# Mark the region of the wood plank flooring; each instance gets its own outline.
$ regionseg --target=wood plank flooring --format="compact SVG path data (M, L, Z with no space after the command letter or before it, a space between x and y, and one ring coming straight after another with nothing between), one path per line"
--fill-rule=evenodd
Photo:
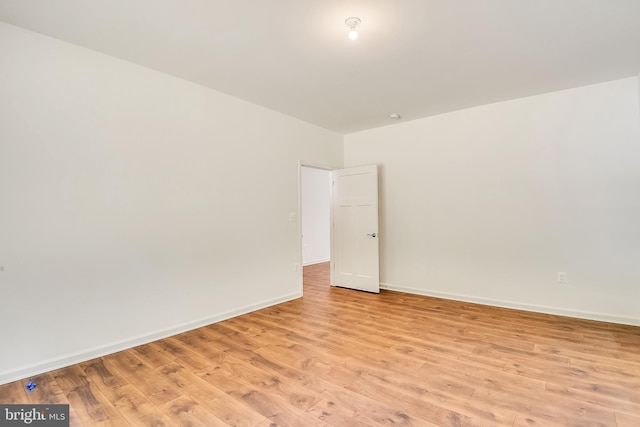
M305 286L303 298L139 347L13 383L0 386L0 403L70 403L71 426L387 426L640 426L640 328L517 311L385 291L377 295L328 286L328 263L304 268ZM25 394L25 383L31 379L39 385L33 393Z

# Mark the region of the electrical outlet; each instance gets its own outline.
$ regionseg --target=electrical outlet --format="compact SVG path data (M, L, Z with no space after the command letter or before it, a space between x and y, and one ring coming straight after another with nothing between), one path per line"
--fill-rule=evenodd
M557 282L560 283L566 283L567 281L567 273L565 272L557 272Z
M299 269L299 265L298 263L294 263L293 265L294 271L298 272L300 268Z

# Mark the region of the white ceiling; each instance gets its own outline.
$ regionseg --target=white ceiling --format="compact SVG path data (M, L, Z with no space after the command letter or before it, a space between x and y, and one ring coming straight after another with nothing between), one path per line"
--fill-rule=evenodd
M343 134L392 123L387 116L395 111L408 120L489 103L637 75L640 71L640 0L204 0L0 0L0 17L2 21L152 68L299 118ZM344 20L353 15L361 18L358 41L349 41Z

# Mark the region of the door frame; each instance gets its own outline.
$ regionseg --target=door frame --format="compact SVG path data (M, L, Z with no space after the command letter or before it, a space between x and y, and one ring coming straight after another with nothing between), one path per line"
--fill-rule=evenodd
M298 160L298 208L297 206L298 213L298 238L299 242L298 249L298 256L299 276L298 276L300 295L303 295L303 252L302 229L302 167L305 167L324 170L330 172L339 169L339 167L313 162ZM332 263L334 251L333 245L334 245L333 239L330 238L330 263ZM330 208L330 223L333 223L333 210ZM331 271L330 281L332 284L333 276L333 271ZM330 186L329 189L331 191Z

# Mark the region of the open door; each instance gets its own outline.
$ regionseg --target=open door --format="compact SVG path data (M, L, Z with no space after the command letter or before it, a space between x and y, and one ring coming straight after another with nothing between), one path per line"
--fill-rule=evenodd
M332 171L331 245L332 249L331 262L331 285L378 293L379 291L378 196L377 165L371 165Z

